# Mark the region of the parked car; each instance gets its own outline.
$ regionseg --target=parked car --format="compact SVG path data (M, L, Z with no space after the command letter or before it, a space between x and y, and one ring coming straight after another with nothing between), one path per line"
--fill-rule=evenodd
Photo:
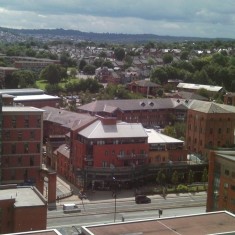
M135 202L138 204L147 203L151 203L151 199L145 195L136 195L135 198Z

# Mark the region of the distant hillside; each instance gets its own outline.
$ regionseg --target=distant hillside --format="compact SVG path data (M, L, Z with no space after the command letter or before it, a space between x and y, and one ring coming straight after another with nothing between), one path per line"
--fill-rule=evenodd
M196 41L204 41L213 40L213 38L186 37L162 36L151 34L124 34L106 33L102 33L82 32L78 30L53 29L16 29L4 28L0 27L0 32L4 32L11 33L15 36L23 37L24 39L28 37L32 37L43 40L61 39L68 40L81 41L81 40L98 42L127 43L141 43L151 41L171 42ZM231 40L229 39L219 39L222 40Z

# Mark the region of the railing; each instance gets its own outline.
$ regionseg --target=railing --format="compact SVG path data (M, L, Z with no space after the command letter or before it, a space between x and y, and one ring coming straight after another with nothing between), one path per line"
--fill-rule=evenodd
M126 159L124 160L129 159L143 159L148 157L148 154L129 154L131 155L124 154L120 154L116 156L120 159Z

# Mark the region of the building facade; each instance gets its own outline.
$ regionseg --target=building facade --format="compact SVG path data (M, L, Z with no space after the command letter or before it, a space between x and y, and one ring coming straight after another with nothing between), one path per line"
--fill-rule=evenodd
M40 169L42 164L41 159L42 151L43 110L31 107L8 107L2 106L2 140L1 147L2 145L1 164L1 184L10 184L14 183L19 184L23 184L29 182L36 184L38 182Z
M195 153L205 157L207 157L209 150L219 147L230 147L234 145L235 114L235 108L232 106L214 103L215 102L206 102L202 101L194 100L189 106L187 117L186 140L186 147L190 153Z
M21 232L46 229L47 223L47 204L46 200L35 187L17 187L16 185L6 186L0 186L0 232L1 234Z
M235 149L226 150L214 151L210 152L209 159L209 165L208 184L207 207L207 211L213 211L226 210L235 213Z

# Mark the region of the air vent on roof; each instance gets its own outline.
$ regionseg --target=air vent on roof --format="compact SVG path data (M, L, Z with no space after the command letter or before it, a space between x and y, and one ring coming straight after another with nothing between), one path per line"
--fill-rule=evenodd
M181 100L177 99L177 102L180 103L180 101Z
M149 102L149 104L150 106L154 106L154 103L153 102Z
M140 105L143 107L145 107L146 104L144 102L140 102Z
M189 101L187 100L185 100L186 105Z

